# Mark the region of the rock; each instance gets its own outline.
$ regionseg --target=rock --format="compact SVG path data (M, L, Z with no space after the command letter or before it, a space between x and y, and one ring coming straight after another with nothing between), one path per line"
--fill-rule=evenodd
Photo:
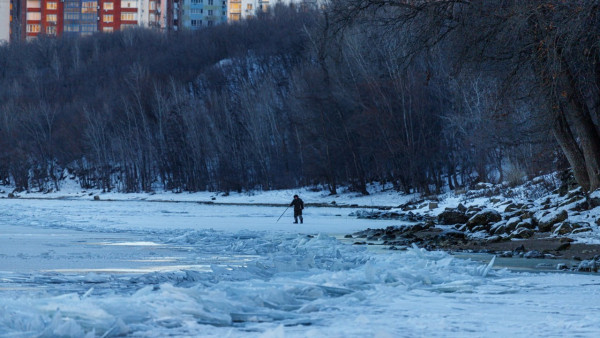
M489 224L485 224L487 225L476 225L469 230L472 232L476 232L483 231L489 233L491 229L491 225Z
M471 206L467 208L466 214L474 215L475 214L483 210L481 208L477 206Z
M523 257L528 259L535 258L545 258L544 254L543 254L536 250L533 250L526 253L525 253Z
M431 210L435 209L439 207L439 204L436 202L430 202L428 206L429 210Z
M516 225L516 229L523 228L534 230L536 226L533 224L533 220L531 219L526 219Z
M346 238L352 238L354 237L350 234L347 234L343 237Z
M499 222L498 222L492 225L490 229L490 234L495 235L503 234L511 232L513 229L510 231L508 231L507 223L503 221Z
M547 232L551 231L553 225L566 220L568 218L568 214L566 210L564 210L559 213L551 213L545 214L537 220L538 228L541 232Z
M531 211L527 210L522 210L518 212L518 216L523 220L533 218L533 213Z
M99 195L95 195L93 199L95 200L93 201L99 201L100 200L100 196Z
M503 241L503 237L502 237L498 235L493 235L495 236L491 236L486 239L486 242L491 243L495 243Z
M490 209L485 209L473 215L468 221L467 226L470 230L478 226L487 226L493 223L498 222L502 220L500 213L494 210ZM488 229L489 231L489 226Z
M490 202L494 204L500 203L502 200L498 198L490 198Z
M558 263L560 264L557 264L557 270L568 270L569 268L566 264L562 263Z
M572 234L576 234L586 232L590 232L593 230L590 228L580 228L573 230Z
M561 251L569 249L571 245L570 242L565 242L567 243L563 243L556 248L556 251Z
M510 237L513 238L523 239L532 237L534 235L534 231L530 229L522 228L518 229L517 229L510 234Z
M11 198L16 198L16 195L12 193L9 193L7 196L7 197L13 199Z
M519 210L519 208L516 204L512 203L508 204L510 205L507 205L504 211L506 213L515 211Z
M453 209L451 210L447 210L439 214L437 220L439 225L440 224L445 225L464 224L468 221L468 217L464 214L466 213Z
M419 223L414 225L411 227L411 230L415 232L418 231L422 231L430 228L431 226L429 224L423 223Z
M506 223L506 227L511 231L515 230L516 229L518 224L522 222L521 218L517 217L511 217Z
M564 235L572 233L576 233L583 232L592 231L591 227L590 227L589 223L585 222L578 222L572 223L568 221L564 221L564 222L553 225L552 229L553 235Z
M461 212L464 213L468 212L467 211L467 209L463 204L459 203L456 209Z
M577 271L588 272L597 272L598 270L598 265L596 261L594 260L585 260L580 262L580 263L576 269Z
M487 183L479 182L481 183L478 183L472 187L472 190L482 190L487 188L491 188L493 184Z

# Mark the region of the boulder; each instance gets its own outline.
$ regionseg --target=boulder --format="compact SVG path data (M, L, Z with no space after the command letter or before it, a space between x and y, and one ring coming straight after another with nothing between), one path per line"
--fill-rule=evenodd
M505 234L511 232L509 231L508 230L507 223L503 221L499 222L498 222L492 225L490 229L490 234L495 235Z
M464 212L459 211L455 209L451 209L443 212L439 214L437 220L439 225L440 224L445 225L464 224L468 221L468 217L466 216Z
M518 224L522 222L521 218L517 217L511 217L506 223L506 227L511 231L516 229Z
M510 234L510 237L513 238L523 239L532 237L534 235L534 231L530 229L522 228L518 229L517 229Z
M519 206L513 203L509 203L511 204L507 205L504 211L506 213L515 211L519 210Z
M478 226L486 226L492 223L498 222L502 220L501 214L495 210L489 209L485 209L473 215L468 221L467 226L470 230Z
M548 232L552 230L552 226L560 222L564 221L568 218L568 214L566 210L562 210L561 212L557 213L549 213L545 214L537 220L538 227L541 232Z
M533 219L529 218L528 219L524 219L520 222L517 224L516 229L523 228L530 229L534 230L536 226L533 222Z

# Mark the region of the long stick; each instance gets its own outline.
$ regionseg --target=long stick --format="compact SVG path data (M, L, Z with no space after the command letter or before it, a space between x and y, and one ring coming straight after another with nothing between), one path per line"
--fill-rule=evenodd
M288 206L281 215L282 216L279 216L278 220L275 222L277 223L289 208L291 206Z

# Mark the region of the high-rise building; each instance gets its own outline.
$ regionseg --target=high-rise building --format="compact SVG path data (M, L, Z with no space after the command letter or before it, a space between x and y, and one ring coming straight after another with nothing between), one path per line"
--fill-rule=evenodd
M167 31L176 31L180 29L197 29L230 21L231 22L249 18L255 15L257 11L265 11L277 3L297 5L314 8L325 0L0 0L0 41L34 38L41 34L50 36L73 35L86 35L98 32L111 32L138 26L156 28Z
M229 1L227 17L228 21L231 22L249 18L255 16L257 11L267 11L272 6L279 4L289 5L292 4L303 7L316 9L319 3L325 2L322 0L227 0Z
M13 33L12 38L23 39L30 39L42 34L51 36L70 35L86 35L98 32L110 32L137 26L148 27L167 27L161 25L161 1L168 7L178 0L12 0L13 16L11 27ZM164 20L165 25L169 23Z
M221 23L227 22L227 0L180 0L179 2L181 7L180 16L181 14L180 27L188 29L198 29L202 27L212 26Z
M0 44L4 43L9 41L10 37L10 25L12 20L11 15L11 4L10 0L0 0Z

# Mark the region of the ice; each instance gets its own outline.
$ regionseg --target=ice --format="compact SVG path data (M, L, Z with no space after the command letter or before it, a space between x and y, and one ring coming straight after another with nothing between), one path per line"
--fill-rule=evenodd
M311 223L301 228L275 221L282 210L276 207L222 206L151 202L31 201L0 199L0 282L0 336L89 337L139 336L144 337L184 336L229 337L295 337L318 336L341 337L456 336L598 336L600 328L596 315L600 310L600 278L597 274L519 273L494 267L494 258L484 264L413 246L404 251L384 251L365 246L354 246L339 239L343 233L391 225L394 221L360 220L338 216L340 209L324 208L305 217Z

